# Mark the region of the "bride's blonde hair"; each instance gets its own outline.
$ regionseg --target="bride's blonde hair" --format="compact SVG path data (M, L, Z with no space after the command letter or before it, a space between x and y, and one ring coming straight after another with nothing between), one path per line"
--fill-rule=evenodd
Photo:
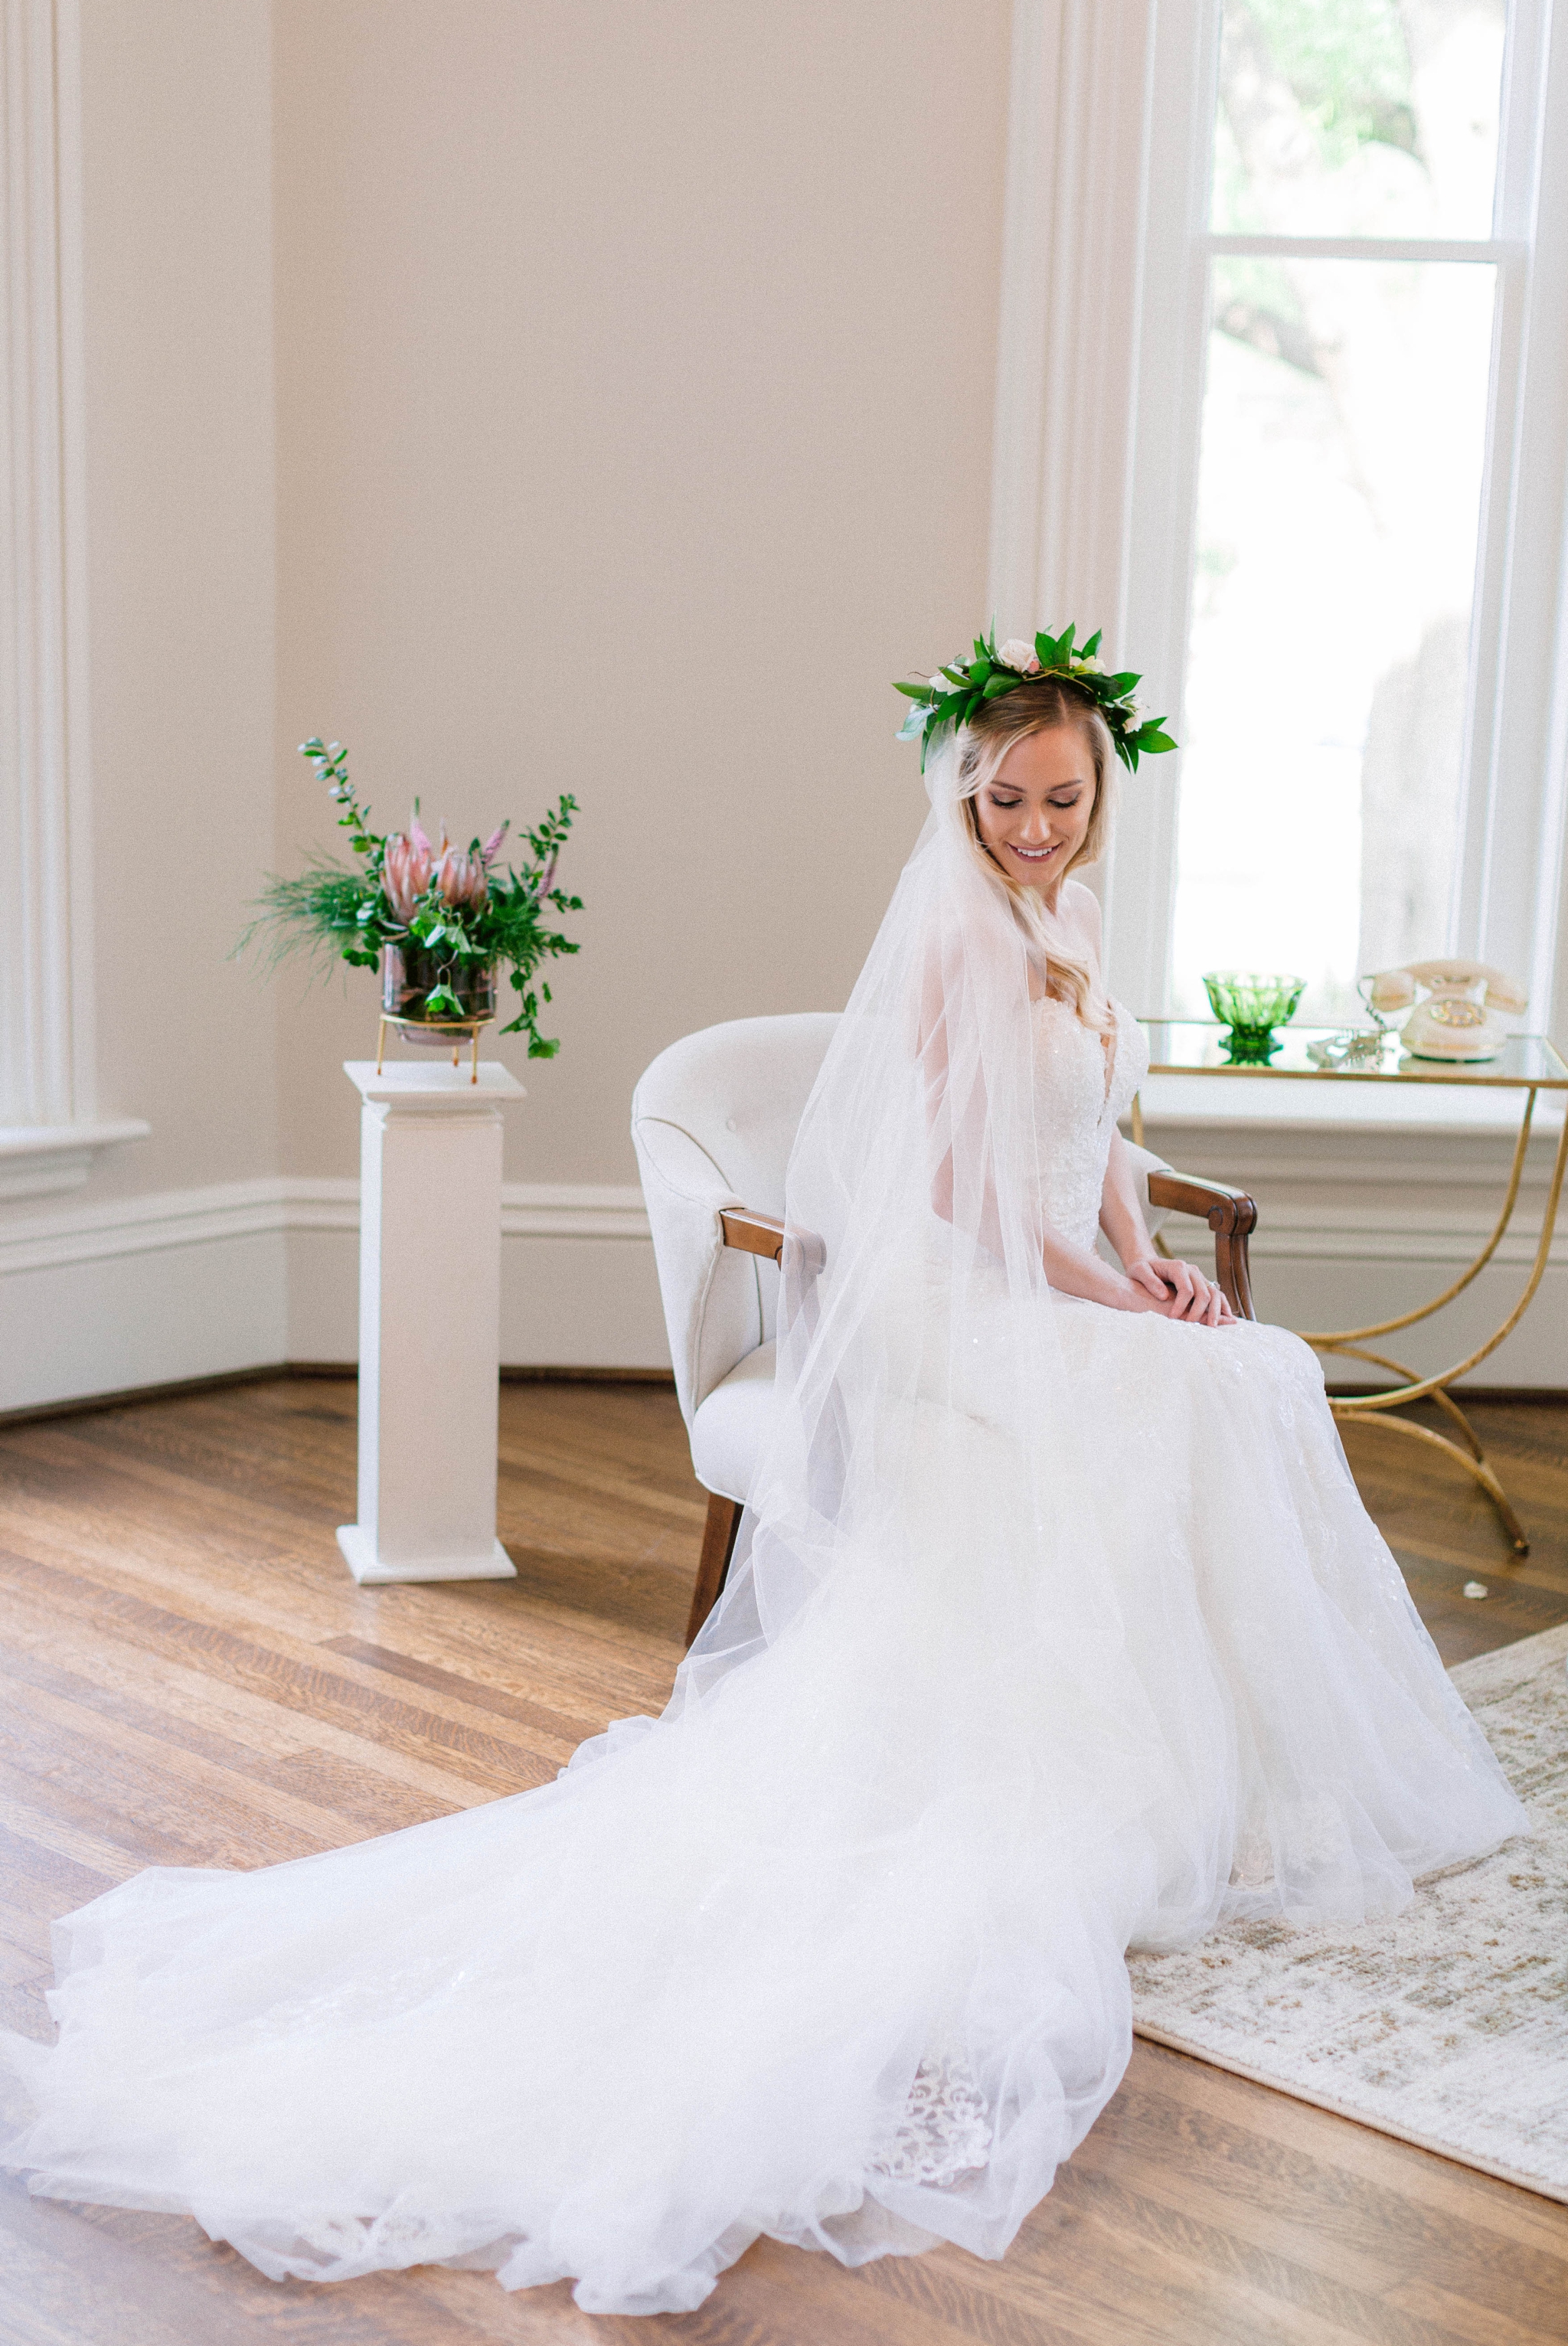
M1114 744L1107 726L1092 701L1051 676L1023 685L978 709L961 736L958 769L960 799L972 851L990 878L1002 885L1048 993L1068 1003L1084 1025L1101 1035L1115 1032L1115 1016L1087 963L1062 950L1059 937L1053 935L1037 892L1005 873L983 842L976 804L977 791L993 778L1013 744L1033 733L1075 726L1088 742L1095 778L1095 799L1085 836L1064 870L1064 879L1078 865L1097 862L1104 852L1110 828Z

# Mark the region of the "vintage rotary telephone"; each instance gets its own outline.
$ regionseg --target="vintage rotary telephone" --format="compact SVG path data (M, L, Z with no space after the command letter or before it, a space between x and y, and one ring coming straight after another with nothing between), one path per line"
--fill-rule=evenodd
M1369 975L1359 981L1365 1000L1380 1025L1391 1025L1401 1012L1410 1011L1400 1035L1403 1048L1414 1056L1434 1060L1481 1061L1496 1057L1509 1035L1511 1024L1498 1013L1522 1014L1528 1006L1527 990L1495 968L1465 959L1427 961Z

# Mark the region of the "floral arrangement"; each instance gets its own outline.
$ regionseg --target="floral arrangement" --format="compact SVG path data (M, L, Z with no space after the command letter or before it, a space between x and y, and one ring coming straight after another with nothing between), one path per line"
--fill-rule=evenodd
M578 911L583 900L555 886L556 865L577 801L566 793L536 828L524 833L532 860L516 869L495 862L511 823L462 851L450 842L444 824L433 842L421 824L417 800L407 832L374 833L349 779L343 745L317 739L303 743L300 750L328 786L358 865L323 860L293 879L270 878L260 900L260 914L241 941L243 946L260 930L270 933L273 959L301 950L373 969L388 946L429 955L443 974L423 996L423 1015L432 1021L466 1015L452 981L453 973L505 963L521 1000L516 1016L502 1032L527 1034L529 1057L553 1057L560 1045L539 1033L540 1007L552 1000L550 986L534 980L542 963L581 947L545 923L548 913Z
M1136 770L1141 755L1174 750L1176 742L1162 729L1166 719L1144 719L1131 693L1141 678L1134 672L1107 673L1096 657L1102 631L1097 630L1080 648L1074 649L1075 622L1056 638L1042 630L1032 643L1011 638L997 650L993 621L990 638L975 638L973 659L956 659L922 682L897 682L894 688L914 703L899 732L900 740L921 739L922 769L932 739L944 726L962 727L983 704L1042 677L1054 674L1084 693L1098 708L1111 733L1117 756L1131 772Z

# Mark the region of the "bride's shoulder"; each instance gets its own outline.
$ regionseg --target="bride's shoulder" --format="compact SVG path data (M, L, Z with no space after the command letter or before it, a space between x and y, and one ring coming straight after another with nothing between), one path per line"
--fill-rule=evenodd
M1101 904L1094 891L1080 881L1068 877L1063 883L1058 902L1058 913L1065 926L1078 934L1098 958L1101 950L1103 932Z

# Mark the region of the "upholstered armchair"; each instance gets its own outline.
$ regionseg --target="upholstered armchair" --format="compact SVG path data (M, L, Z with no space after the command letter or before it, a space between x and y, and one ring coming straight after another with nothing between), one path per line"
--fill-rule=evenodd
M634 1094L632 1129L649 1219L678 1395L697 1480L708 1495L707 1523L687 1631L688 1645L721 1593L751 1480L766 1438L773 1386L774 1346L786 1163L801 1114L836 1024L836 1014L807 1014L735 1021L691 1035L665 1050L647 1069ZM1151 1152L1134 1150L1151 1230L1174 1212L1201 1217L1214 1231L1217 1280L1238 1315L1252 1318L1247 1239L1256 1222L1256 1207L1242 1191L1175 1171Z

